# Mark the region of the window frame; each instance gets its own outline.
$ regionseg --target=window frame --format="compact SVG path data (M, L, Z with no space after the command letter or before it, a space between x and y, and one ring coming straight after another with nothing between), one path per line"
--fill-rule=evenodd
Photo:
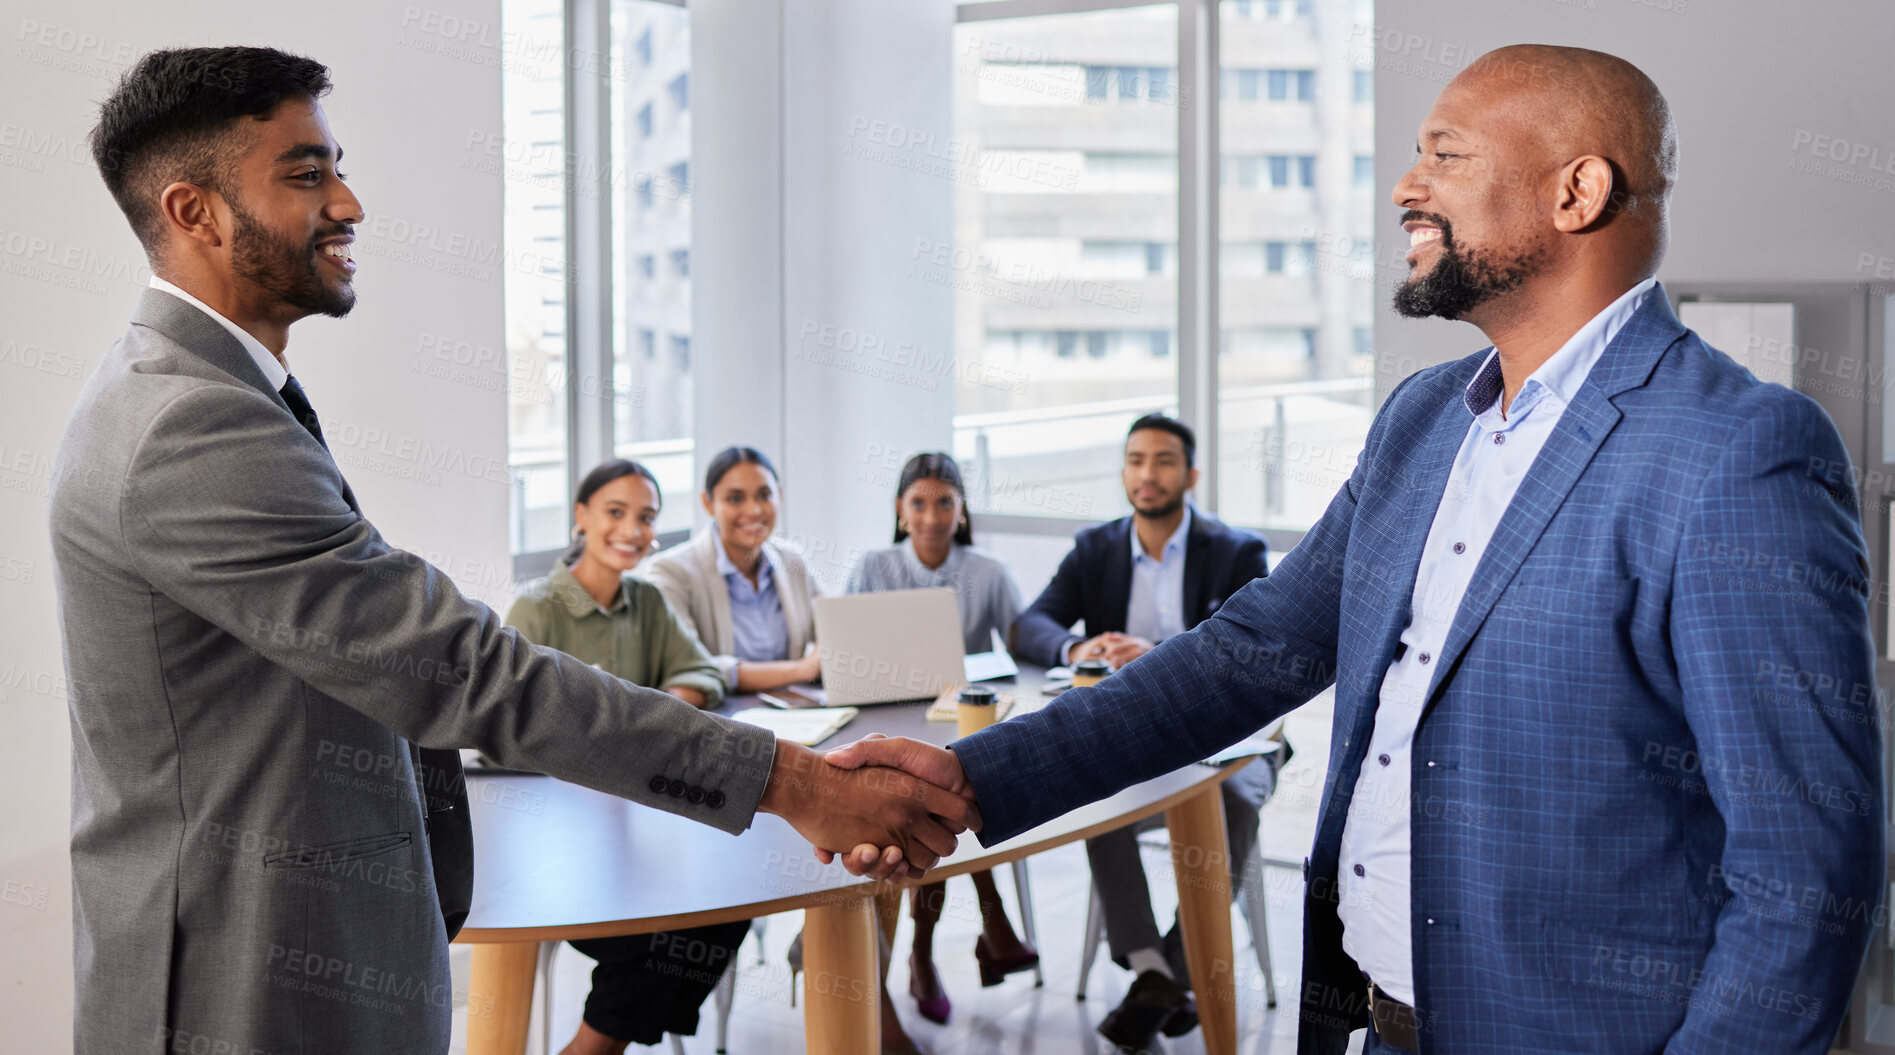
M1222 23L1221 0L985 0L956 4L957 24L1170 5L1178 14L1176 73L1169 87L1174 96L1188 92L1195 105L1180 109L1177 124L1177 339L1172 351L1177 373L1175 412L1196 433L1200 481L1193 497L1199 507L1215 515L1219 511L1220 415L1218 376L1221 338L1219 297L1221 264L1219 208L1225 173L1220 138L1224 83L1220 43ZM1041 535L1069 535L1081 527L1104 522L1099 518L976 513L972 520L980 531ZM1318 91L1315 71L1284 68L1290 104L1314 105ZM1313 162L1290 155L1288 189L1313 189ZM1307 534L1301 530L1265 528L1257 530L1280 555ZM1291 12L1267 16L1297 22L1315 17L1311 0L1280 0ZM1259 71L1256 103L1269 102L1268 71ZM1267 160L1259 165L1259 186L1273 186ZM1243 104L1239 84L1233 84L1230 102ZM1286 257L1300 248L1290 243Z
M613 177L610 164L570 166L563 188L566 236L565 285L566 367L565 371L567 494L572 494L582 473L616 452L613 340L614 325L612 243ZM609 70L586 76L568 63L564 78L564 125L567 156L610 159L612 142ZM565 55L611 55L611 0L565 0L563 18ZM513 554L516 581L542 576L562 547ZM659 545L670 547L688 538L688 530L660 533ZM645 0L685 8L685 0Z
M1218 208L1222 167L1219 134L1221 109L1220 0L992 0L956 5L957 24L1144 7L1172 6L1178 14L1176 72L1169 87L1174 96L1190 97L1195 104L1178 110L1176 152L1178 213L1175 278L1178 290L1177 336L1172 356L1176 367L1177 416L1197 433L1200 480L1194 497L1199 507L1215 514L1218 502L1218 409L1217 390L1219 315ZM1031 534L1068 534L1099 519L991 514L974 514L979 530ZM1283 547L1301 537L1301 532L1266 532L1273 546Z

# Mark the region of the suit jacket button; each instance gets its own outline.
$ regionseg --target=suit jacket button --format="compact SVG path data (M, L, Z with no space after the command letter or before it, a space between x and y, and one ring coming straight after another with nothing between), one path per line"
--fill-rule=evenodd
M705 790L698 786L691 786L686 793L686 801L693 805L697 805L705 799Z
M687 786L683 781L678 779L672 779L669 783L666 790L671 797L678 798L684 796Z
M713 789L706 796L705 802L710 808L715 809L720 808L725 804L726 796L721 790Z
M660 775L653 777L649 785L650 789L653 794L664 794L667 792L668 784L667 778Z

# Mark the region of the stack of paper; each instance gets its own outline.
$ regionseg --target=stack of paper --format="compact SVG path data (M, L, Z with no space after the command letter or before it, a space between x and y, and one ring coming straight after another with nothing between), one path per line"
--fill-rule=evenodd
M735 719L769 730L781 739L807 746L816 746L847 725L858 713L858 709L853 707L835 708L804 708L789 710L754 708L742 711L735 715Z

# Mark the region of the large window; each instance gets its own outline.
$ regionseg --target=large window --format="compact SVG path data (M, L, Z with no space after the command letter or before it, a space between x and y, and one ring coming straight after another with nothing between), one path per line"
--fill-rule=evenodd
M505 149L499 152L503 190L503 237L507 266L503 283L508 396L509 458L513 487L510 521L511 547L516 554L560 546L568 531L567 374L565 255L566 218L564 65L558 60L564 28L562 0L507 0L501 11L505 38L520 44L508 50L510 61L502 64L503 134Z
M1371 57L1348 45L1369 13L1362 0L1192 0L1127 8L1070 0L1067 13L1012 17L984 3L963 3L954 51L957 182L956 245L928 262L956 286L956 357L983 367L959 371L955 450L969 468L972 507L983 514L1101 518L1125 509L1118 473L1123 430L1137 415L1157 409L1180 415L1197 428L1206 475L1197 499L1234 523L1293 532L1309 527L1351 471L1372 413L1372 217L1374 213ZM1218 68L1208 69L1179 43L1181 21L1214 17ZM1200 131L1206 110L1218 135Z
M612 69L618 74L611 82L613 207L614 401L614 444L616 455L645 463L657 475L667 499L659 524L660 531L689 530L694 503L690 343L692 310L690 260L691 221L689 72L690 56L689 15L684 7L650 0L613 0L611 10Z
M1351 472L1371 414L1372 221L1378 196L1373 186L1369 57L1350 47L1352 11L1344 0L1272 5L1245 0L1223 0L1220 30L1220 150L1217 507L1221 517L1250 526L1298 530L1313 523Z
M1147 410L1175 410L1177 377L1178 9L1158 6L962 23L957 27L954 58L956 146L961 166L956 185L956 246L923 262L956 288L957 453L969 473L970 504L978 514L1100 515L1121 505L1119 439L1129 418Z
M968 1L960 6L952 59L956 222L953 244L915 248L916 273L955 290L955 451L968 468L972 507L981 514L1100 518L1124 509L1118 478L1122 432L1133 417L1156 409L1180 415L1200 432L1201 504L1238 523L1295 532L1309 525L1350 471L1372 412L1373 186L1371 55L1349 45L1369 11L1363 0L1172 0L1122 7L1123 0L1049 0L1022 7ZM530 248L543 267L507 271L506 295L515 552L542 552L565 542L572 480L601 457L635 457L655 469L670 499L662 527L688 527L693 490L690 26L685 6L659 0L616 0L568 6L561 0L502 0L506 29L532 53L585 60L504 65L508 255ZM563 24L581 10L592 25Z
M654 469L667 496L660 531L687 530L691 522L692 468L689 19L684 7L655 0L610 0L598 24L568 26L566 0L502 0L508 62L502 63L506 257L538 264L508 269L504 287L509 385L509 448L515 483L510 529L515 555L561 548L569 538L572 485L595 462L611 455L636 459Z

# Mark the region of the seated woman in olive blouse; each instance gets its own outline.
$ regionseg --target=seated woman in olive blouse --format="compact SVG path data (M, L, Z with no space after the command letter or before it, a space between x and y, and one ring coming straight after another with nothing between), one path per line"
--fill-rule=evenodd
M710 655L671 610L657 586L628 574L650 550L662 496L653 474L635 462L614 459L594 468L582 481L575 499L576 540L547 577L530 583L510 609L506 621L534 643L558 649L635 684L658 688L698 707L718 707L726 685ZM580 1029L561 1055L620 1055L630 1043L657 1045L665 1032L694 1035L701 1002L712 991L750 926L741 921L675 932L573 941L571 945L597 962ZM679 951L694 947L699 955L684 962Z
M913 456L901 471L896 498L895 546L867 552L853 570L844 592L857 593L948 586L957 590L965 650L970 653L988 651L993 630L1010 642L1012 625L1022 608L1019 589L1006 565L995 555L974 546L961 475L956 462L946 453L930 453ZM974 949L983 986L998 985L1006 975L1033 968L1040 955L1017 937L1007 917L990 870L971 873L984 926ZM931 953L934 931L944 905L946 881L913 887L914 942L910 959L910 990L923 1017L944 1024L952 1009Z

